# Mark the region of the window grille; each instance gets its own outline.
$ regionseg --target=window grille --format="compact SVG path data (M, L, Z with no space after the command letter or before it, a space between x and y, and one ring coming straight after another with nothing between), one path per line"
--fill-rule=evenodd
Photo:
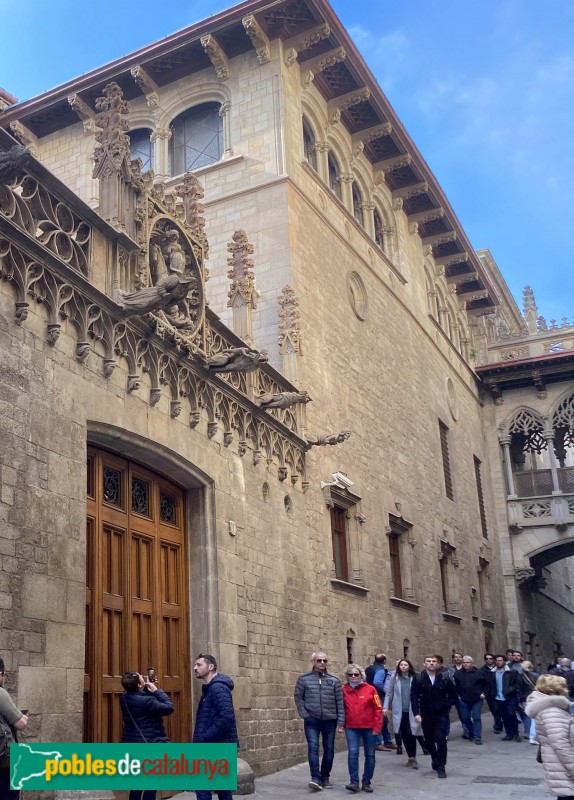
M223 122L220 112L220 103L206 103L194 107L188 110L175 119L172 125L172 136L170 142L170 175L178 175L190 170L198 169L218 161L223 156Z
M449 451L448 436L448 427L443 422L439 420L440 439L443 465L443 469L446 495L449 499L454 500L453 484L451 472Z

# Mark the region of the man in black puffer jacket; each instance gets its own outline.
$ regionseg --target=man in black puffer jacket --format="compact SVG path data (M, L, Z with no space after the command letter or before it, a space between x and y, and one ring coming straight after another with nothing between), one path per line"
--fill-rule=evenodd
M304 728L308 746L308 757L311 775L310 788L317 792L330 785L330 775L334 758L334 747L336 730L343 731L345 717L342 684L338 677L327 671L328 657L322 652L317 652L312 655L313 663L312 670L300 676L297 681L294 694L295 703L300 717L304 719ZM319 739L321 735L323 743L323 758L319 766Z
M193 740L194 743L238 743L236 722L231 693L234 687L233 680L228 676L217 672L217 662L213 656L206 654L200 654L196 659L194 665L194 672L197 678L203 681L202 695L197 709ZM212 791L208 790L196 791L197 800L212 800ZM228 790L217 790L216 794L220 800L232 800L232 792Z

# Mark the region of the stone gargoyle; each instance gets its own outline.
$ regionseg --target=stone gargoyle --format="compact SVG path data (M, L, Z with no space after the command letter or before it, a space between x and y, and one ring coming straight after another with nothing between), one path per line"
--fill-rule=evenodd
M154 311L168 309L183 301L197 280L194 276L182 277L177 274L168 274L159 280L154 286L146 287L134 292L126 293L120 290L117 301L126 316L142 315Z
M306 435L306 441L309 447L314 446L336 445L345 441L351 436L351 431L345 430L337 434L323 435Z
M22 170L31 157L30 150L22 145L13 145L7 152L0 152L0 183L8 183Z
M268 361L267 350L258 351L252 348L244 347L237 347L223 350L209 357L206 361L206 368L213 373L240 372L252 372Z
M282 392L277 394L265 393L255 397L254 401L261 409L268 409L272 408L285 409L297 404L306 404L312 400L306 392Z

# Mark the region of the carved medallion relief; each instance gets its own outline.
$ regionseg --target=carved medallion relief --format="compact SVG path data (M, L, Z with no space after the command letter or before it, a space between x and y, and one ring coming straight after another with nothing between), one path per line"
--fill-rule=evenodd
M349 299L352 308L356 316L361 320L366 320L368 311L368 300L366 290L362 279L356 271L353 271L349 274L347 283Z

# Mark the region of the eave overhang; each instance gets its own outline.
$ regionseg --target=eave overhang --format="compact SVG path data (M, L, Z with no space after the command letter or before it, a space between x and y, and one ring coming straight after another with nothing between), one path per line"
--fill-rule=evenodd
M0 114L0 125L9 130L12 124L19 123L39 138L78 122L78 115L68 100L73 94L87 112L95 111L95 102L105 85L113 80L119 84L127 101L136 97L142 92L131 71L140 66L154 84L160 87L213 66L200 40L210 33L226 59L231 59L254 48L253 29L245 21L254 16L257 29L270 41L280 38L285 43L300 41L319 27L327 25L328 31L324 36L310 36L305 49L295 50L297 63L302 67L328 51L344 49L345 57L313 76L314 84L327 103L336 105L338 99L353 92L362 92L362 102L342 105L339 124L345 125L354 142L358 143L393 195L395 209L402 209L411 223L411 231L421 237L427 253L456 285L456 293L469 312L487 313L500 303L497 293L435 177L406 131L350 37L326 0L249 0L84 75L37 97L9 107ZM386 134L379 136L368 135L378 126L386 126Z

